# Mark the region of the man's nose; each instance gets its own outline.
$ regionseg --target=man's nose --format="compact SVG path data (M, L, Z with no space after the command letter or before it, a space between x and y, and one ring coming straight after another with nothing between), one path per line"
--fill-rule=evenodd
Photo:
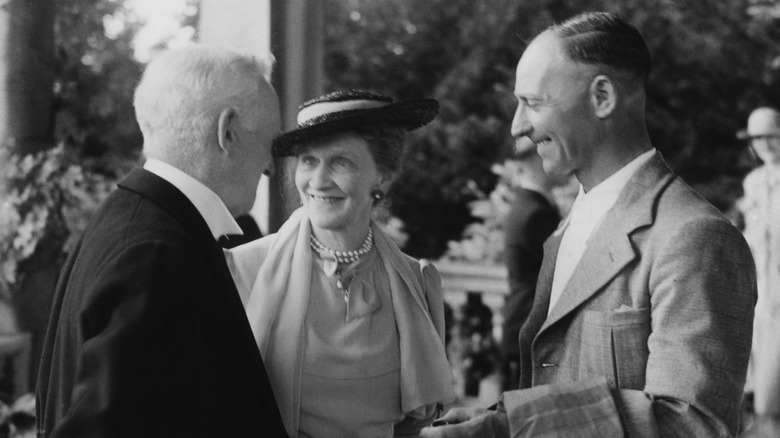
M532 131L532 127L527 118L525 106L521 103L519 103L514 115L511 127L511 133L513 137L517 138L528 135Z

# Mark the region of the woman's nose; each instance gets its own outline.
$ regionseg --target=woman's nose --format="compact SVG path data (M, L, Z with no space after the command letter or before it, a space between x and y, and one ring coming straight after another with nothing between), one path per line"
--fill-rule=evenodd
M327 168L327 166L319 165L313 171L311 176L310 185L316 188L320 188L327 187L331 181L330 177L330 173Z

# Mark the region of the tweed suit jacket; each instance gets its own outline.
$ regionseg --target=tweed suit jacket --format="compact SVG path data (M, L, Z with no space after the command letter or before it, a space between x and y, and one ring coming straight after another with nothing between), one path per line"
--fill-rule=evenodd
M510 419L511 436L666 437L705 437L734 436L738 426L738 415L751 343L752 320L756 298L755 271L752 256L740 232L669 169L659 153L637 171L587 243L587 248L555 307L547 314L557 251L566 222L545 242L545 253L534 307L520 334L521 362L520 390L504 393L502 403Z
M145 170L137 170L124 180L102 205L64 266L55 293L53 309L44 347L37 385L38 437L49 437L277 437L286 436L268 378L223 253L197 209L179 190L163 179Z

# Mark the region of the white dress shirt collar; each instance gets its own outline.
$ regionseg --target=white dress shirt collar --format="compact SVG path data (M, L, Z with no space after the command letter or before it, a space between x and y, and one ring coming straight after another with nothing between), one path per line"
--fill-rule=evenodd
M640 167L651 159L655 155L656 149L651 149L638 156L622 168L610 176L586 193L587 195L596 194L599 196L609 193L618 195L638 169ZM584 191L581 185L581 192L585 192Z
M191 176L171 165L156 159L150 158L144 164L144 169L164 179L173 185L184 194L196 208L207 224L215 240L226 234L242 235L243 232L219 196L206 186Z
M655 148L643 153L619 170L586 193L582 186L573 204L569 215L563 228L563 233L556 260L548 315L557 302L586 249L589 238L615 203L622 191L638 169L655 155Z

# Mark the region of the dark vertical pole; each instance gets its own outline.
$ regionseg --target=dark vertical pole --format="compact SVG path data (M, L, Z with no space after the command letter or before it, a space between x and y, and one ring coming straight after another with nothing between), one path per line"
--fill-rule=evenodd
M0 147L6 152L25 154L39 151L51 146L51 114L53 94L54 62L54 0L8 0L0 4Z
M52 135L52 112L54 69L54 0L8 0L0 3L0 179L6 174L1 167L9 165L3 154L24 155L41 151L53 146ZM20 330L32 335L31 351L29 357L29 369L14 371L28 377L29 388L34 387L38 364L48 322L54 288L58 272L59 245L48 242L41 242L35 256L28 261L25 267L26 277L15 289L11 303L18 320ZM5 190L1 182L0 190Z
M276 59L273 82L280 97L283 129L288 130L296 127L297 108L300 103L322 93L323 57L324 0L271 0L271 49ZM275 232L298 205L298 199L287 171L285 160L278 160L277 165L277 172L270 182L269 199L269 232Z

